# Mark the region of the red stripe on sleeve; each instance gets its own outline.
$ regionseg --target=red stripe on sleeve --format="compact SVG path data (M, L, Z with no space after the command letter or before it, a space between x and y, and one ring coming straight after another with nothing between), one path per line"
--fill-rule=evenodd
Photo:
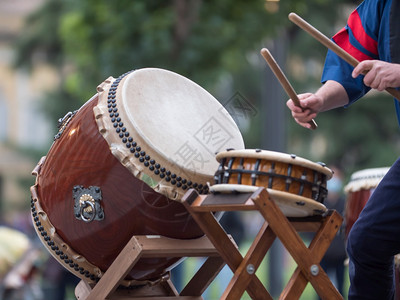
M366 33L362 24L360 16L357 10L354 10L350 15L348 21L348 25L351 29L354 35L354 36L361 45L367 50L372 53L376 55L378 55L377 45L377 41L376 41Z
M341 29L338 33L334 35L333 40L343 49L359 61L367 60L371 60L372 58L359 50L352 45L351 44L349 40L349 35L346 29L346 28Z

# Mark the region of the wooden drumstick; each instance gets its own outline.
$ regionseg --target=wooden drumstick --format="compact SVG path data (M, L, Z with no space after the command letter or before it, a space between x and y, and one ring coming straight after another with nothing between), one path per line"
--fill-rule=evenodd
M289 20L291 21L308 33L318 41L329 49L331 50L344 60L354 67L356 67L360 62L355 58L347 52L340 47L330 39L323 34L318 30L312 26L303 19L294 13L289 13ZM394 88L386 88L387 92L394 97L400 102L400 92ZM365 71L364 75L367 73Z
M291 98L295 105L301 108L300 102L298 97L295 91L285 75L273 57L268 49L264 48L260 51L266 61L284 89L289 97ZM315 129L318 127L315 121L313 120L309 121L309 123L311 125L311 129Z

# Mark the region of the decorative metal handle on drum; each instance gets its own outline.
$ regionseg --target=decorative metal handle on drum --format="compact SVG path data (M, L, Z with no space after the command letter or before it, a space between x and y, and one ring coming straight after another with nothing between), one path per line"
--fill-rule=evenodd
M73 189L73 197L75 201L74 208L74 212L76 219L81 220L87 223L91 222L94 220L99 220L99 221L104 219L104 213L102 208L100 204L101 199L102 199L101 195L101 191L99 187L94 187L92 186L88 188L84 188L83 186L75 186Z
M54 136L54 140L59 139L64 131L66 127L74 115L76 114L77 110L76 110L72 112L68 112L64 117L59 119L58 121L58 125L57 126L59 130L57 134Z

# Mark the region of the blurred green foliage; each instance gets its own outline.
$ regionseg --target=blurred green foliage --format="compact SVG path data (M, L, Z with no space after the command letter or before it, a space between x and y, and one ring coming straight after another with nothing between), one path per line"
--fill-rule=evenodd
M238 91L256 107L261 107L263 80L261 73L267 67L264 61L253 59L267 43L283 37L288 39L288 65L294 56L305 65L305 71L299 75L287 73L297 92L312 91L319 87L320 71L313 66L323 64L326 49L290 22L286 16L294 11L330 37L335 31L337 26L344 26L347 15L346 7L355 8L360 1L338 0L282 0L278 2L259 0L248 1L240 0L203 1L199 0L152 1L104 0L48 0L41 9L34 13L27 21L26 27L16 44L17 52L15 63L17 67L31 68L38 59L51 64L58 70L61 79L60 84L44 97L43 106L54 122L68 111L77 109L96 92L96 86L109 76L117 77L129 70L147 67L155 67L169 69L185 76L201 85L220 100ZM288 152L295 152L303 157L335 163L349 172L366 167L388 165L394 160L398 151L397 128L392 101L381 93L375 99L371 98L360 101L349 108L324 113L317 117L319 128L314 132L301 128L291 119L289 110L285 121L288 125ZM264 117L263 111L253 118L249 127L244 134L247 144L254 148L260 144L260 119ZM224 80L229 82L225 91L221 92ZM289 64L285 70L293 70Z

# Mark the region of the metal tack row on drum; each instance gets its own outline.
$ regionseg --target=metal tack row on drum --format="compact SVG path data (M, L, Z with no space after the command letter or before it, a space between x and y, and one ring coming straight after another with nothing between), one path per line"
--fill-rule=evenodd
M115 79L110 77L98 86L97 93L75 112L67 114L60 122L59 130L47 155L40 160L33 172L36 177L35 185L31 187L32 217L37 233L48 250L62 265L77 276L89 282L97 282L112 263L133 235L162 236L178 239L190 239L201 237L203 233L182 204L181 199L188 189L194 189L201 194L241 190L260 186L267 187L287 216L303 216L321 214L326 211L323 201L326 196L326 182L333 174L325 165L316 163L291 155L259 150L245 150L242 135L232 118L222 105L204 89L181 75L163 69L147 68L128 72ZM157 282L177 262L179 258L142 258L125 278L124 285L129 286ZM232 148L236 151L224 151ZM228 190L222 190L228 184Z

